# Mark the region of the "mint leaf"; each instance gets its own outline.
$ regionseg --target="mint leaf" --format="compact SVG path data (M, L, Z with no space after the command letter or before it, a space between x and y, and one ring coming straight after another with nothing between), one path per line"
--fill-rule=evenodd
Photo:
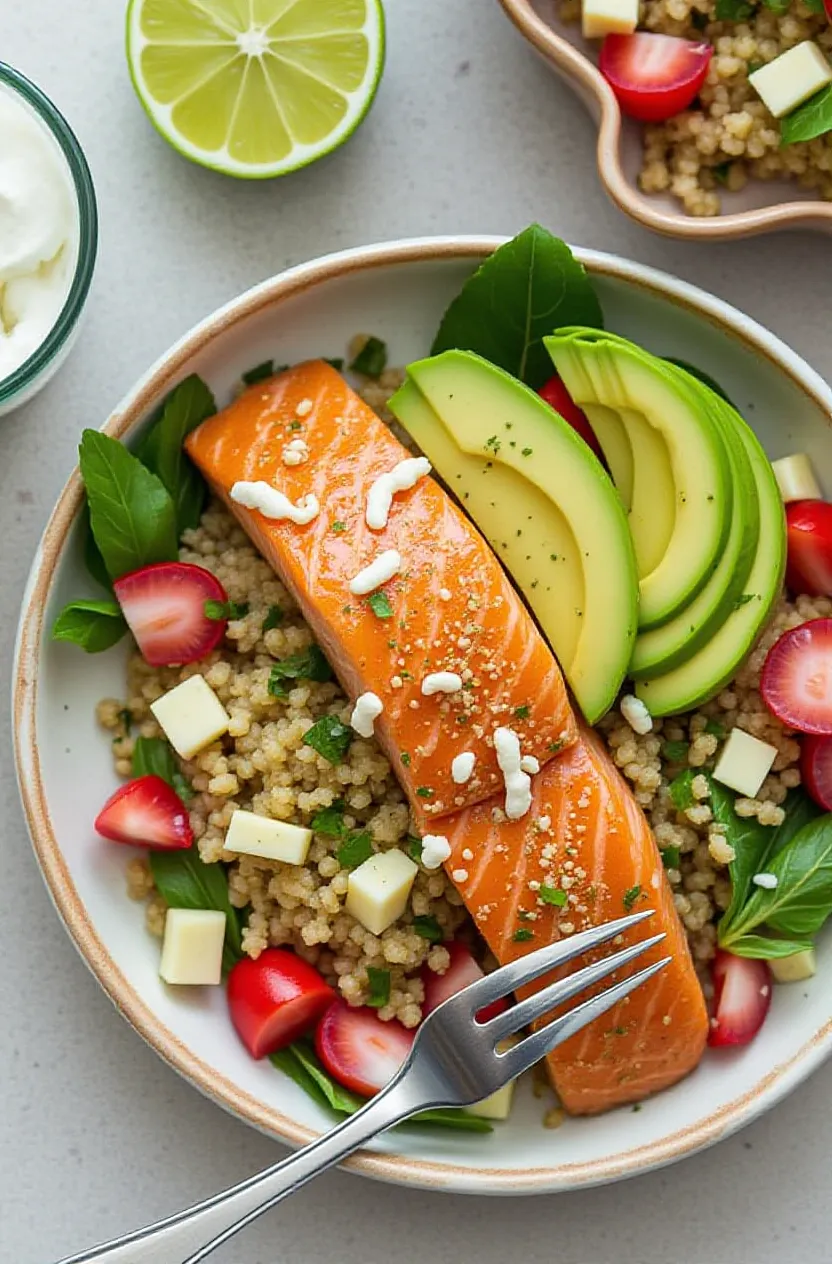
M527 942L534 939L534 932L526 928L518 928L511 937L514 942Z
M367 1001L368 1006L374 1008L382 1008L389 1003L391 988L391 975L390 970L368 967L367 971L369 987L369 997Z
M603 326L603 314L591 281L566 244L535 223L495 251L469 279L445 313L431 349L432 356L449 349L473 351L537 389L552 375L552 365L541 339L563 325Z
M542 884L537 894L544 904L556 907L562 908L566 906L568 901L568 891Z
M351 834L347 840L338 850L337 859L342 868L353 870L358 867L375 854L370 835L365 832Z
M336 765L346 756L353 739L353 730L333 715L324 715L305 734L303 743L310 746L331 763Z
M272 693L272 685L285 680L304 679L324 683L333 680L333 672L323 653L317 645L313 644L306 650L294 654L274 664L271 671L268 691Z
M669 792L671 800L678 811L684 811L694 805L696 801L692 791L692 781L698 773L697 769L688 768L669 783Z
M274 375L275 368L273 359L267 359L241 374L241 381L247 386L253 385Z
M78 600L70 603L61 611L53 625L51 635L53 640L66 641L81 647L86 653L97 653L107 650L125 635L128 628L117 602Z
M248 614L251 604L247 602L239 603L232 601L223 602L216 600L206 600L204 604L204 613L206 618L211 621L238 620L243 618Z
M213 395L204 381L195 374L187 377L167 396L158 419L145 434L137 449L137 455L146 467L156 474L174 501L178 534L198 525L207 496L207 484L184 451L184 442L188 434L217 410Z
M92 532L110 578L114 580L132 571L157 562L176 560L178 555L175 504L159 479L119 442L97 431L88 429L83 432L79 452L80 471L86 488Z
M166 851L150 850L148 858L155 885L169 906L178 908L218 910L226 915L226 929L223 965L225 970L230 969L242 955L242 933L239 913L230 903L225 866L219 862L206 864L202 861L195 844L187 850Z
M781 120L781 148L799 142L808 141L824 134L832 128L832 85L830 83Z
M192 799L194 793L189 783L182 773L172 748L166 740L161 738L140 736L135 740L132 758L132 773L135 778L147 775L157 775L169 784L186 804Z
M276 628L282 623L284 616L281 608L277 605L272 605L269 608L266 616L262 623L261 632L263 633Z
M386 367L388 355L386 344L377 337L370 336L362 349L349 366L350 370L372 378L379 378Z
M393 617L393 609L388 597L383 591L376 591L369 596L367 600L367 604L376 616L380 619L385 620Z
M344 816L344 801L339 799L334 801L330 806L322 809L313 817L310 827L313 832L329 837L340 837L345 833Z
M422 938L433 943L441 943L444 938L443 932L436 918L430 915L418 915L413 918L412 926L415 932Z

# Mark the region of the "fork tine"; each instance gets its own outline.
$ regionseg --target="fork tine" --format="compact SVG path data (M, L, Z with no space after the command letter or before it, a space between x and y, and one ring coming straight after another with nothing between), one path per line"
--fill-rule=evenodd
M515 1078L545 1057L548 1053L619 1002L663 969L672 959L668 956L609 988L577 1006L567 1014L555 1020L524 1040L504 1054L498 1055L506 1081Z
M532 996L527 998L488 1022L487 1027L489 1034L493 1034L495 1042L508 1036L544 1017L549 1012L594 984L609 976L664 940L667 935L661 932L590 965L554 983Z
M623 932L636 926L653 915L653 910L644 910L545 946L495 970L466 988L450 1000L456 1005L465 1004L471 1013L475 1014L482 1008L533 981L541 975L570 961L588 951L600 946Z

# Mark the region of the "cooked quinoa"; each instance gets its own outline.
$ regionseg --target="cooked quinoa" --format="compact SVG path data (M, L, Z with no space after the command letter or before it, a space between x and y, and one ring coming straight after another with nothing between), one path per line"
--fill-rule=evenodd
M666 122L644 127L644 153L638 184L647 193L670 192L692 216L714 216L722 212L721 189L736 193L750 180L790 180L824 199L832 199L832 132L810 141L780 147L780 123L771 115L747 79L749 73L803 41L813 39L828 57L832 57L832 29L825 15L814 13L800 0L795 0L784 14L777 14L761 3L744 22L716 21L716 0L642 0L639 29L711 43L715 51L696 108L689 109ZM580 0L566 0L560 7L561 17L570 22L580 20Z

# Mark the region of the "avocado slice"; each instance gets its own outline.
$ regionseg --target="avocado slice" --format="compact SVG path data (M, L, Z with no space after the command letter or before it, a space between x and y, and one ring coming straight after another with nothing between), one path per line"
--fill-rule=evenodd
M757 438L739 415L734 412L734 421L747 452L756 483L759 506L759 530L756 554L741 595L723 623L690 659L665 674L636 683L636 693L654 716L678 714L692 709L711 699L731 680L756 641L782 588L786 557L786 536L784 508L770 463Z
M602 448L614 483L626 510L630 510L632 503L634 472L634 461L632 447L628 434L617 411L597 404L587 404L584 408L585 414Z
M578 406L599 404L617 410L633 448L633 484L630 516L639 564L640 590L640 627L653 628L673 618L705 586L718 564L730 530L733 495L732 477L726 447L711 409L706 407L687 379L662 362L623 339L593 329L565 329L544 340L556 369ZM673 527L658 565L650 543L664 536L671 496L674 508ZM666 447L667 459L652 434L655 430Z
M587 445L539 396L510 375L470 352L448 351L408 367L409 380L388 406L424 451L448 486L460 495L462 503L508 567L559 660L585 718L593 724L609 709L621 686L631 655L636 630L638 586L634 552L624 509L610 479ZM568 604L579 591L584 598L574 621ZM513 539L529 543L523 550L500 547ZM497 470L493 485L500 493L476 490L487 486Z
M656 628L640 632L636 640L629 673L634 679L655 677L690 659L696 652L724 622L743 593L757 550L760 514L757 486L748 453L736 423L737 415L732 408L714 395L702 401L719 415L731 469L734 489L733 508L728 539L716 569L703 589L672 619ZM694 388L700 389L700 383L691 378Z

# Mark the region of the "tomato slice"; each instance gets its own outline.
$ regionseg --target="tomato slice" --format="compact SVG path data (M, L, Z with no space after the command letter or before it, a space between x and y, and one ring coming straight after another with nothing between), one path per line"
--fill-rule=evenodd
M671 118L688 108L699 92L706 77L713 52L712 46L704 42L696 42L677 37L647 32L637 32L630 35L607 35L602 43L598 67L611 86L624 114L644 122L661 122Z
M793 594L832 595L832 504L818 500L804 500L790 503L786 508L788 551L786 582Z

